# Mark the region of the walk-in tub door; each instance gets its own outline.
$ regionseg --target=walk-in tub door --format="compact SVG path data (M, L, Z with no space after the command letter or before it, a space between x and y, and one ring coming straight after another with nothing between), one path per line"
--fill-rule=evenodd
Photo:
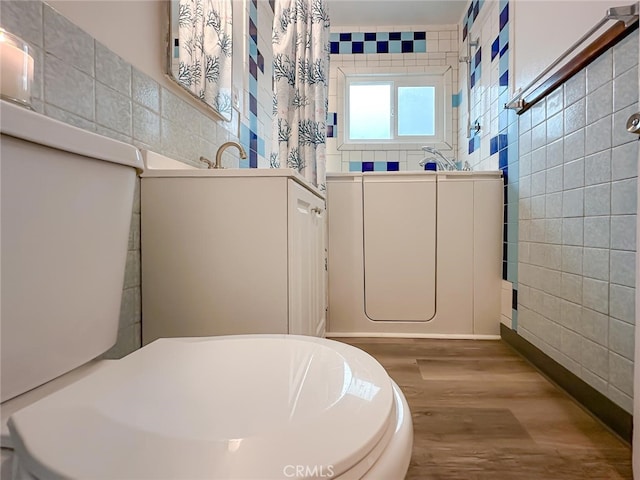
M368 318L377 321L428 321L436 314L436 197L437 189L436 176L424 174L404 175L395 173L387 175L373 174L363 176L363 212L365 311Z

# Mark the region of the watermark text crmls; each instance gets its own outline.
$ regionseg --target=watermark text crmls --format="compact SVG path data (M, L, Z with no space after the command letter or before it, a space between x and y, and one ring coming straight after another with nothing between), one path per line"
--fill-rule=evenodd
M286 478L332 478L334 475L334 470L333 465L286 465L283 469L283 473Z

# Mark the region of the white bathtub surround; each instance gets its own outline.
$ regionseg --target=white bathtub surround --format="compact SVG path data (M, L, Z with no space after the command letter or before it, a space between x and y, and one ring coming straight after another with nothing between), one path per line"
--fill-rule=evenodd
M270 166L295 169L313 185L325 191L327 106L329 71L329 20L328 7L325 0L303 3L293 0L279 0L275 5L273 29L274 77L274 145ZM307 8L298 8L304 4Z
M501 285L502 181L501 172L379 172L375 173L332 174L328 175L329 281L329 307L327 335L438 336L448 338L494 338L499 334Z

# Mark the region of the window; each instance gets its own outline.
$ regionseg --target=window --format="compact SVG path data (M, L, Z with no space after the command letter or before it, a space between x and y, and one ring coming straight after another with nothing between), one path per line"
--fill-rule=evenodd
M338 114L342 118L341 127L337 130L341 149L361 149L364 144L396 144L398 148L414 149L418 145L431 145L440 148L451 148L452 138L451 71L450 67L421 67L425 71L413 73L393 72L390 67L383 71L379 68L361 68L357 70L340 67L338 74L338 102L342 109Z

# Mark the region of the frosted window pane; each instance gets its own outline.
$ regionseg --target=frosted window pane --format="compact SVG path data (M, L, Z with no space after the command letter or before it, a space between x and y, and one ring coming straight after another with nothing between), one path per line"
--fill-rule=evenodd
M391 139L391 127L390 123L391 111L391 86L387 84L370 85L365 85L351 84L349 88L349 136L351 140L376 139Z
M435 87L398 87L398 136L420 136L435 135Z

